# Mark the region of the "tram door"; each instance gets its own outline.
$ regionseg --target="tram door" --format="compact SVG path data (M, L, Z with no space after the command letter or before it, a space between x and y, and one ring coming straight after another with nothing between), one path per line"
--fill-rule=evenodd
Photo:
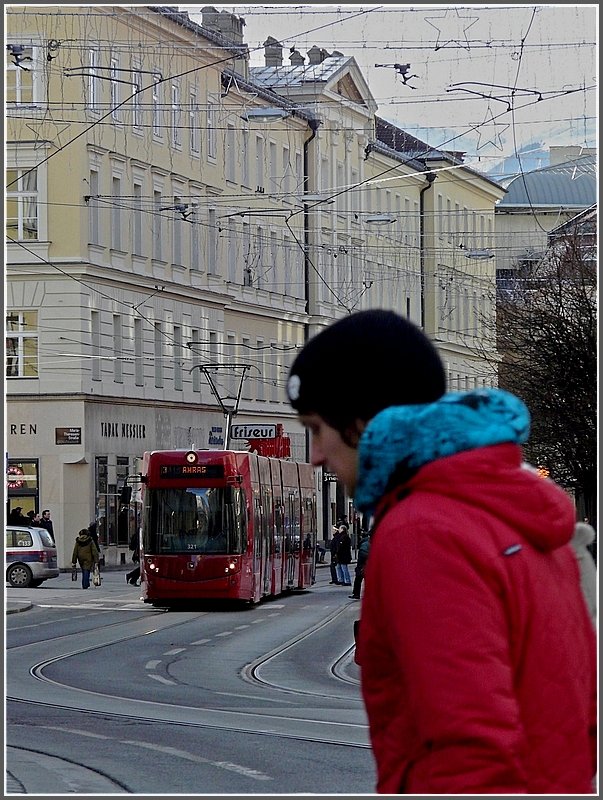
M260 550L260 579L261 595L271 594L273 550L272 544L273 518L273 499L270 468L270 461L266 458L259 458L258 463L260 476L261 496L261 525L257 542Z
M272 588L275 595L281 594L286 583L283 572L284 566L284 518L283 495L281 471L281 463L273 458L270 465L271 469L273 500L273 517L271 530L273 555L272 564Z

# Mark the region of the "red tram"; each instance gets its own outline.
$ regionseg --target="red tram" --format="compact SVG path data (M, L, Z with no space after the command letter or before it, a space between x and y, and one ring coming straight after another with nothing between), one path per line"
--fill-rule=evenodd
M143 459L142 486L141 586L144 602L153 603L190 599L236 599L256 604L265 597L310 587L315 581L316 568L317 508L314 467L310 464L294 462L243 451L175 450L146 452Z

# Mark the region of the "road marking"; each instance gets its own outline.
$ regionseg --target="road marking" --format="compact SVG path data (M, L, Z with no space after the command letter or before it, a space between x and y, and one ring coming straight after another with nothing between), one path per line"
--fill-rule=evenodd
M148 676L149 677L154 679L164 684L169 685L176 685L176 683L167 679L163 678L164 677L157 675L153 674Z
M249 624L242 624L244 625L235 626L235 630L241 630L249 627Z
M163 655L174 655L185 651L186 648L175 648L175 649L168 651L164 652Z
M226 761L216 761L172 747L157 745L153 743L136 740L120 740L121 744L143 748L168 754L196 763L207 764L257 780L263 781L272 780L271 777L257 770L238 764ZM56 726L38 726L47 730L54 730L75 735L104 740L112 740L112 737L77 729L72 729Z
M206 638L204 639L199 640L192 642L191 641L191 645L198 645L206 643L210 641L210 639Z
M257 770L246 767L242 765L226 761L216 761L168 746L160 746L155 744L143 742L135 740L123 740L119 743L142 747L171 755L196 763L207 764L257 780L264 781L272 780L272 778Z
M232 631L226 631L224 632L223 632L216 634L216 638L219 637L223 637L228 636L232 634Z
M146 669L155 669L161 662L161 660L151 660L150 662L149 660L145 666Z

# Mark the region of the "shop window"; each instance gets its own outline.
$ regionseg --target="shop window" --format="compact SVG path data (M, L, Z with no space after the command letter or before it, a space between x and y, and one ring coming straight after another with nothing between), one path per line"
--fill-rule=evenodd
M7 500L10 510L20 505L25 516L29 510L37 511L39 506L38 500L39 494L39 461L35 459L17 459L9 458L6 463L5 480Z

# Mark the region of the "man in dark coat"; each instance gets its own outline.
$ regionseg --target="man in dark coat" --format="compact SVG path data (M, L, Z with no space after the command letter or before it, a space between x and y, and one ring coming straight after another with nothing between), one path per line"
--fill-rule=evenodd
M341 531L339 527L333 526L332 531L333 535L330 544L330 567L331 579L330 584L339 585L340 583L337 573L337 554L341 537Z
M41 519L39 523L40 526L45 528L49 533L54 543L56 541L53 528L53 522L50 517L50 513L51 513L49 509L43 510Z

